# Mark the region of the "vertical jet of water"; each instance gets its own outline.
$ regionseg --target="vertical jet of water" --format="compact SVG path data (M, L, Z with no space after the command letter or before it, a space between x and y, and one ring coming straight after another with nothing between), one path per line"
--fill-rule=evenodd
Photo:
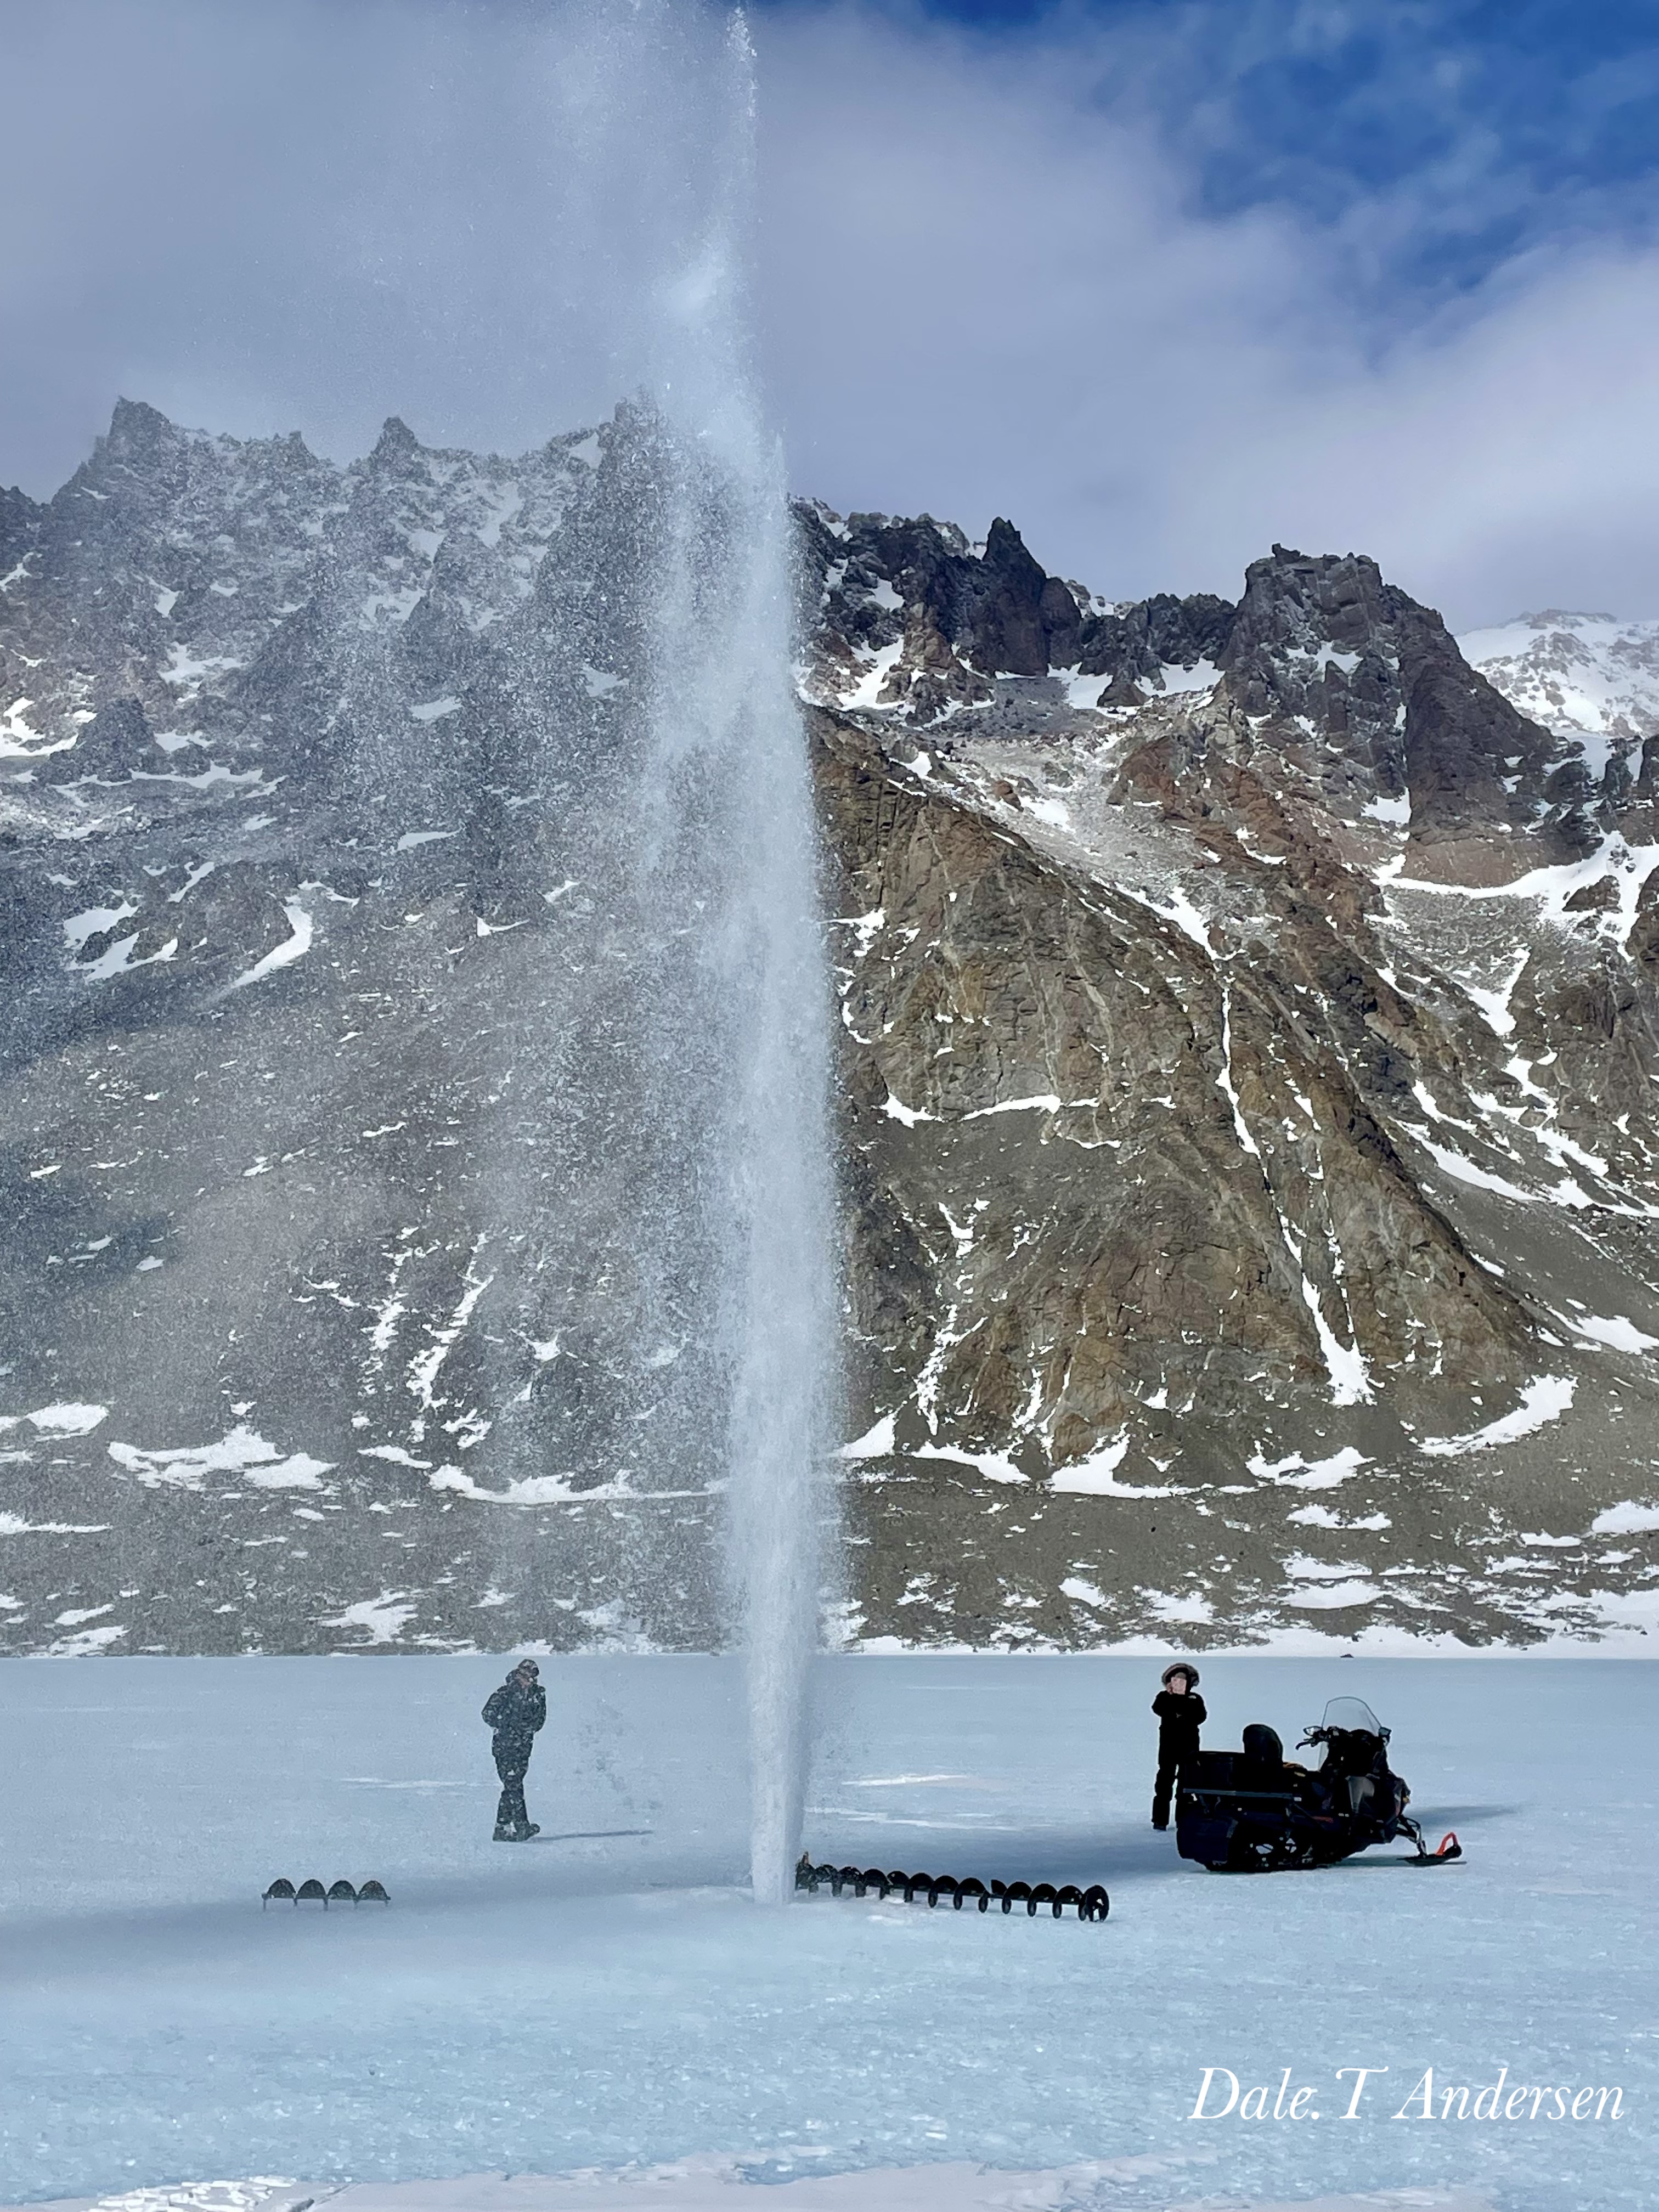
M651 1004L649 1113L659 1217L692 1302L703 1304L704 1381L692 1410L724 1474L729 1589L745 1658L751 1778L751 1872L756 1899L781 1904L790 1896L801 1820L811 1660L817 1639L823 1528L830 1502L823 1474L836 1325L829 1112L829 1000L817 897L817 853L805 733L793 684L795 567L781 456L757 403L742 276L752 190L753 66L744 24L733 18L720 73L722 137L713 151L706 213L687 256L661 288L662 368L653 392L657 565L639 876L657 969Z

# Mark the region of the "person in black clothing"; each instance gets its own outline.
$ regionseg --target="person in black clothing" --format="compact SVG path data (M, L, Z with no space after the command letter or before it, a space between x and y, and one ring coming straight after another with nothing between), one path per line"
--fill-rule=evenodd
M492 1751L501 1786L493 1840L521 1842L538 1833L539 1826L528 1820L524 1794L524 1784L536 1733L544 1726L546 1711L545 1694L539 1684L538 1662L529 1658L522 1660L483 1705L482 1717L493 1731Z
M1161 1691L1153 1701L1152 1710L1159 1720L1158 1759L1152 1818L1154 1829L1167 1830L1172 1791L1179 1787L1182 1771L1194 1758L1200 1747L1200 1729L1207 1715L1202 1698L1197 1695L1198 1669L1185 1662L1174 1662L1163 1672Z

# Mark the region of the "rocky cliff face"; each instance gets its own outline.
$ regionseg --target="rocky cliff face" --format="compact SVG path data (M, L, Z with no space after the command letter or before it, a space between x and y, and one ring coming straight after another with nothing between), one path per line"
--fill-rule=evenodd
M803 507L807 706L833 892L853 1389L845 1468L857 1633L976 1644L1256 1638L1295 1626L1518 1638L1652 1623L1659 1038L1659 738L1629 682L1603 729L1541 712L1524 642L1476 672L1441 623L1359 558L1273 551L1242 594L1109 605L1042 570L1006 522L977 548L949 526ZM124 405L94 459L49 506L0 505L0 873L6 908L0 1389L5 1648L223 1649L704 1638L714 1631L711 1470L686 1463L674 1410L700 1326L632 1279L628 1210L638 1167L636 998L649 950L628 940L619 906L651 478L649 428L629 417L514 462L426 451L394 422L368 460L340 472L291 441L239 446Z
M811 690L831 844L842 864L841 967L857 1204L854 1285L871 1429L852 1464L872 1626L963 1638L1252 1633L1289 1623L1496 1637L1651 1617L1651 1458L1656 910L1651 795L1659 718L1600 749L1531 720L1470 667L1441 623L1358 559L1276 551L1249 570L1237 608L1208 599L1109 608L1042 575L1000 525L981 554L946 529L815 514L805 523L823 585Z

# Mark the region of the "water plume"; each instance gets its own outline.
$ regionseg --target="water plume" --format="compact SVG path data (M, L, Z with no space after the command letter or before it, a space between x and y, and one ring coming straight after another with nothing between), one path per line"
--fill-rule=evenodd
M819 1612L826 1434L837 1319L830 1249L828 994L817 900L817 853L805 735L792 682L795 564L781 453L766 425L752 371L744 275L752 188L753 67L744 24L732 18L716 70L702 216L657 287L654 374L634 431L650 453L638 480L649 489L647 708L631 879L651 969L641 996L645 1163L637 1196L652 1336L697 1340L701 1356L684 1364L679 1414L701 1431L693 1455L724 1485L729 1608L745 1656L752 1795L751 1869L757 1899L781 1904L791 1896L805 1767L808 1678ZM630 40L679 40L685 19L651 5L631 14Z

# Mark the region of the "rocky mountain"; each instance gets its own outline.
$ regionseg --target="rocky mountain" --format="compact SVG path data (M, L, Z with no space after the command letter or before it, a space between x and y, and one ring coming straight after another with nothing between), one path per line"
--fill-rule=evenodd
M1006 521L980 546L927 518L843 517L802 505L803 692L820 804L840 1017L850 1412L843 1459L853 1635L1002 1646L1399 1633L1515 1642L1654 1626L1659 1185L1659 755L1637 627L1552 616L1459 643L1365 558L1273 550L1241 593L1111 605L1043 570ZM0 1255L3 1649L220 1649L705 1640L714 1631L712 1470L686 1463L674 1394L699 1357L700 1319L631 1275L641 948L623 926L629 701L643 665L650 426L631 414L514 461L426 450L399 423L343 471L288 441L210 439L125 404L92 459L51 503L0 503L0 882L4 887Z
M1622 623L1609 616L1550 611L1523 617L1513 623L1463 635L1458 641L1466 659L1521 711L1559 736L1578 739L1589 774L1599 779L1614 755L1627 758L1659 729L1659 622Z

